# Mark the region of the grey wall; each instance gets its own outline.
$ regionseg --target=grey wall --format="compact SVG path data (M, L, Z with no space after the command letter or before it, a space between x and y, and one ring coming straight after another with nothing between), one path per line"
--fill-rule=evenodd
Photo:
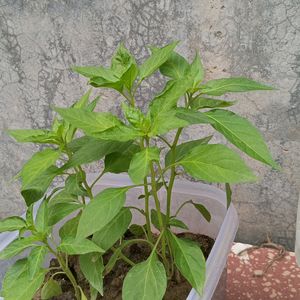
M0 124L1 132L0 155L0 217L23 212L24 205L18 191L20 184L10 180L36 148L31 145L18 145L5 135L3 130L7 128L47 128L51 122L52 114L49 107L53 104L64 106L73 103L86 89L86 82L68 70L73 64L84 65L106 63L118 43L123 40L134 54L143 59L147 53L145 46L150 44L161 45L176 39L183 40L178 49L191 59L195 49L200 50L207 72L208 79L234 75L248 76L278 87L278 91L265 93L259 92L246 95L235 95L229 99L240 99L235 111L248 118L260 128L275 158L282 166L282 173L273 171L252 160L247 159L261 179L257 184L238 185L234 189L234 200L239 211L241 221L238 239L242 241L255 242L263 239L269 231L274 241L293 247L294 240L297 196L299 191L300 107L299 101L300 91L300 2L296 0L214 0L173 1L129 0L80 0L24 1L18 0L0 0ZM100 107L118 111L113 103L115 95L105 92ZM161 85L159 78L153 78L141 92L145 96ZM197 126L186 131L183 138L196 137L204 134Z

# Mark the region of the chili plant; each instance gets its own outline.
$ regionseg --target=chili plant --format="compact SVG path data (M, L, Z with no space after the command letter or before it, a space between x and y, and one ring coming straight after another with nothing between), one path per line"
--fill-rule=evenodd
M124 100L121 105L122 117L118 117L109 112L94 112L99 97L90 102L90 90L69 108L53 108L58 113L51 129L10 130L9 134L19 142L29 142L46 145L27 162L18 175L22 182L21 192L28 206L26 218L12 217L0 221L0 231L19 231L19 236L1 252L0 259L7 259L29 248L31 253L25 258L17 261L8 271L4 279L2 292L6 300L31 299L40 287L43 300L61 293L61 288L55 279L57 274L65 274L73 285L76 299L87 299L68 266L68 255L79 255L80 268L90 285L89 299L96 299L98 293L103 294L103 277L111 271L118 260L123 260L132 267L124 279L122 295L124 300L143 299L163 299L168 282L177 271L201 294L205 283L205 259L199 246L192 241L178 237L173 231L174 226L188 231L187 225L179 217L181 209L186 205L197 210L206 220L210 221L210 212L201 204L189 199L176 208L172 203L172 192L175 179L182 170L196 179L211 183L224 183L230 205L230 184L255 181L256 177L236 152L223 144L209 144L212 136L204 137L179 144L181 133L188 125L199 124L210 125L231 143L249 156L272 167L277 168L259 131L246 119L226 109L237 102L215 98L231 92L244 92L256 90L272 90L272 88L249 79L241 77L216 79L204 82L204 69L197 53L191 63L175 51L177 41L162 48L151 47L151 54L140 66L123 44L119 46L112 58L110 67L73 67L74 71L86 77L92 87L114 89L122 95ZM167 79L165 87L149 102L146 113L137 105L136 93L143 81L158 71ZM95 186L105 173L116 173L127 172L132 181L132 185L106 189L95 195ZM122 250L135 243L146 243L152 251L146 261L134 263ZM137 186L144 189L138 201L143 201L143 209L126 205L126 193ZM83 165L104 160L104 167L93 182L88 182ZM56 257L60 265L56 269L43 267L43 262L48 252ZM144 225L131 224L133 210L144 217ZM64 184L51 190L49 186L57 175L64 179ZM124 238L124 233L129 229L134 233L143 233L131 238ZM54 239L53 228L59 226L60 240ZM35 218L33 213L34 203L42 198ZM103 255L108 252L113 253L108 262L103 264ZM166 199L160 197L159 189L165 189ZM45 274L51 271L48 281L44 282ZM162 211L162 202L166 202L166 209ZM76 131L81 131L84 136L78 137ZM173 138L167 134L175 130ZM150 202L154 203L154 209L150 210ZM60 222L69 215L68 222Z

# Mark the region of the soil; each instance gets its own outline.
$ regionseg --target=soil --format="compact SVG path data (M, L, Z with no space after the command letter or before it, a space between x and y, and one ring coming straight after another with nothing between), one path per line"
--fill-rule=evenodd
M97 300L122 300L122 286L124 278L131 267L122 260L118 260L111 272L104 277L104 297L98 295ZM180 273L176 271L173 279L169 281L166 293L163 300L182 300L186 299L192 287L180 274ZM123 254L136 263L146 260L150 253L150 248L145 244L134 244L123 250ZM176 236L191 239L199 244L204 254L205 258L207 258L214 244L214 240L207 236L203 235L198 235L191 233L181 233ZM75 277L79 285L83 290L89 300L89 285L79 268L78 256L73 256L69 258L69 266ZM53 297L52 300L74 300L75 298L72 286L68 280L64 275L58 275L54 277L60 284L64 293L57 297ZM113 253L108 253L103 256L104 264L107 263L112 254ZM58 263L55 258L50 263L51 267L57 267ZM34 299L35 300L41 300L39 293L38 292ZM46 277L45 282L51 275L50 271ZM132 238L128 232L127 238Z

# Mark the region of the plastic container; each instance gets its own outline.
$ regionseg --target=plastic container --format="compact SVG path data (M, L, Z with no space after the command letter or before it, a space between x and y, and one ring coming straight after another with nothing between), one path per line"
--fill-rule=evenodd
M191 232L208 235L216 240L207 261L206 274L206 282L203 295L199 296L193 288L189 294L187 300L224 300L226 297L225 291L226 283L226 266L227 258L237 231L238 225L238 219L237 212L232 204L227 211L226 204L226 194L216 187L200 183L195 183L187 181L175 181L173 192L173 197L172 208L176 209L183 202L191 199L198 203L205 205L210 212L212 217L209 223L200 215L198 211L187 204L182 210L179 216L189 227ZM108 187L118 187L132 184L128 176L121 174L106 174L94 188L95 194ZM136 198L144 192L141 187L137 187L128 191L126 205L134 205L143 208L144 201ZM16 237L17 233L0 234L0 250L2 249ZM0 262L0 280L9 265L15 261ZM165 205L165 194L164 189L160 189L159 194L162 204L163 209ZM143 222L138 215L133 215L133 221L137 223ZM88 181L92 181L95 177L92 173L88 177ZM150 206L154 206L154 201L150 201Z

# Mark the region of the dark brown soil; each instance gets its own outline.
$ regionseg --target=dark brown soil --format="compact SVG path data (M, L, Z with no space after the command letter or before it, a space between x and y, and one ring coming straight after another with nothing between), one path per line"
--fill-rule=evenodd
M124 278L131 267L122 260L118 260L112 271L104 277L104 295L102 298L99 294L96 300L122 300L122 286ZM190 284L177 272L172 280L168 282L168 287L165 295L164 300L185 300L191 289ZM150 248L145 244L134 244L123 250L123 254L130 258L133 262L137 263L146 260L150 253ZM177 236L182 237L198 242L206 258L208 257L214 243L214 240L204 235L198 235L190 233L182 233ZM78 283L81 287L89 299L89 285L85 279L79 268L78 258L74 256L69 258L69 266L71 270L76 278ZM75 298L72 286L64 275L58 275L54 278L59 281L63 290L63 294L57 297L51 298L54 300L74 300ZM109 253L104 256L104 264L107 263L112 253ZM58 264L56 260L51 260L51 266L57 266ZM38 294L33 300L40 300L41 298ZM52 274L47 274L48 279Z

